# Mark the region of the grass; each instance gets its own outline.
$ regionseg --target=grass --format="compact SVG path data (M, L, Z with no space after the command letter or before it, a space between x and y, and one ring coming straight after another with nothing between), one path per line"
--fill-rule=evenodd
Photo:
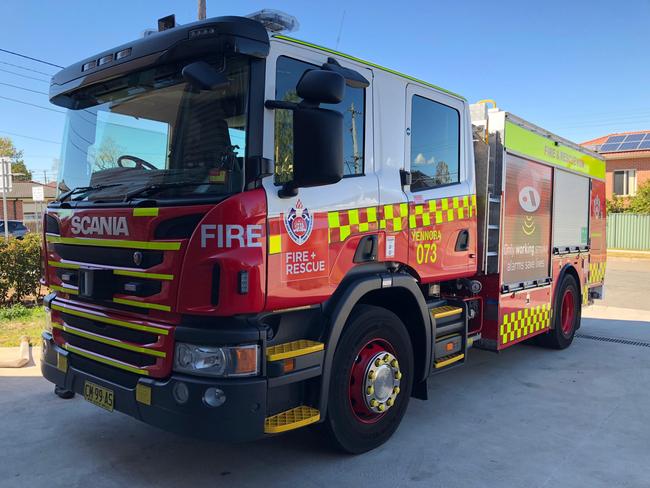
M27 307L20 304L6 307L0 307L0 347L6 347L19 346L22 336L28 336L31 345L36 345L40 344L40 337L44 326L45 318L44 310L42 306L32 307Z

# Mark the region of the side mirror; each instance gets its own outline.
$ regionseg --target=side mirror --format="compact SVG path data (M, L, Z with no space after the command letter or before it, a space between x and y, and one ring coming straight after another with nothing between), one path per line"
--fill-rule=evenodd
M320 108L304 108L300 107L293 112L294 141L293 146L293 180L290 184L289 194L294 193L296 188L303 187L310 187L333 184L341 180L343 176L343 115L337 111Z
M332 71L327 71L315 69L305 72L298 83L296 89L298 96L307 102L316 104L321 103L335 104L340 102L344 99L345 80L340 74Z
M343 145L343 116L341 112L318 107L321 103L336 104L343 100L345 89L345 78L337 72L316 69L305 72L296 87L297 95L303 99L300 103L272 100L267 100L265 104L266 108L291 110L293 114L293 180L285 184L279 192L279 196L284 198L296 195L299 187L312 187L333 184L342 179L344 154Z
M223 73L216 70L211 65L204 61L198 61L189 64L184 67L181 72L184 79L194 87L200 90L214 90L229 85L229 80Z

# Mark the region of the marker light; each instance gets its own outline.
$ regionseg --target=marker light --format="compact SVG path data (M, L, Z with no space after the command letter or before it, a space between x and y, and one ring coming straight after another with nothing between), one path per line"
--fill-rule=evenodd
M98 62L98 65L101 66L110 62L113 60L113 54L109 54L111 55L107 55L100 58Z
M117 52L115 56L115 59L118 61L122 59L131 55L132 49L133 48L128 48Z
M259 370L258 362L259 352L259 345L250 345L225 347L203 346L177 342L174 360L174 371L205 376L227 377L238 376L252 376L258 374Z
M82 71L86 71L94 68L97 66L97 62L98 61L94 60L84 64L82 67Z

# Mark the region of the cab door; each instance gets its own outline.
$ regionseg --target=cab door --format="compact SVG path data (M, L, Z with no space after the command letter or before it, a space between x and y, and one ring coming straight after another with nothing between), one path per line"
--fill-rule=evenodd
M296 196L286 197L279 193L283 183L292 179L292 113L285 110L265 110L264 154L274 163L274 175L263 180L268 206L268 265L267 308L275 309L322 302L329 297L346 274L355 265L354 256L361 239L378 230L377 208L379 195L377 178L373 168L372 109L373 72L369 69L344 58L335 58L341 66L355 70L369 81L369 86L364 88L346 86L344 101L338 104L323 104L323 108L338 110L344 115L344 178L337 183L320 187L300 188ZM321 68L333 54L283 41L274 40L267 62L266 99L297 101L296 86L305 70Z
M405 159L411 182L405 189L409 204L409 265L415 269L423 282L439 281L472 275L476 272L476 204L473 159L468 111L464 101L453 96L415 84L408 84L407 90Z

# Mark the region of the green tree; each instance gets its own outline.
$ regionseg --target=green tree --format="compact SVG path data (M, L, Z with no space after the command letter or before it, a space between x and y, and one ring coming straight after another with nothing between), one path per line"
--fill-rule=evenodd
M631 198L630 202L628 207L630 212L634 213L645 214L650 214L650 180L645 182L638 186L637 191L635 196Z
M11 167L12 173L20 173L20 175L14 177L14 180L19 181L30 181L32 178L32 172L27 169L23 159L23 152L15 147L11 138L5 137L0 137L0 157L8 157L11 161Z
M606 203L607 213L624 213L629 212L629 198L613 195L611 200L607 200Z

